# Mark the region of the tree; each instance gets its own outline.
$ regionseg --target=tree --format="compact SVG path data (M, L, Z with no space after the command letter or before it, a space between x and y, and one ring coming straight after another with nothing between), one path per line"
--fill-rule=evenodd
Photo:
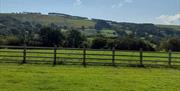
M180 51L180 39L178 38L171 38L166 41L162 41L160 45L160 49L165 49L167 52L170 48L170 50L175 51Z
M15 36L0 36L0 45L15 45L13 46L21 45L22 44L20 40Z
M102 49L106 46L107 42L107 40L105 38L99 37L97 38L96 38L92 41L92 45L91 48L98 49Z
M105 21L101 20L97 20L97 22L95 26L95 29L98 30L106 29L110 29L112 27Z
M86 41L86 37L85 36L81 34L82 33L77 30L71 29L73 30L69 30L67 33L66 40L66 46L69 47L78 48L83 46L84 44L83 45L84 41Z
M8 36L6 39L7 45L12 45L17 46L22 44L20 40L15 36Z
M82 26L81 29L83 31L85 31L85 26Z
M40 31L41 43L42 41L43 46L52 46L56 45L61 46L63 45L63 42L65 38L63 34L62 34L60 30L56 29L54 30L48 27L44 27L46 28L42 28Z
M147 42L144 41L139 39L134 38L134 39L127 37L125 38L123 38L117 39L115 43L116 49L125 50L139 50L141 48L146 51L154 51L155 50L152 46L152 45Z

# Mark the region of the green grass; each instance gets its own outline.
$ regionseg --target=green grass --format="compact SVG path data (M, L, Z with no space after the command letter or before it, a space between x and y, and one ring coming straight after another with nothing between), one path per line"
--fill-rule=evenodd
M106 29L102 30L88 29L84 29L86 30L82 32L83 34L90 37L95 36L98 34L102 34L101 35L108 38L117 37L118 37L118 35L116 31L114 30L110 30ZM100 33L98 33L98 32L99 32Z
M97 35L97 30L95 29L86 29L83 31L81 32L86 36L93 36Z
M103 36L108 37L118 37L118 35L116 31L112 30L101 30L100 32Z
M4 64L0 64L0 91L180 91L180 70L176 69L166 68L140 68L122 67L100 66L90 66L86 68L84 68L81 66L58 66L52 67L48 65L26 65Z

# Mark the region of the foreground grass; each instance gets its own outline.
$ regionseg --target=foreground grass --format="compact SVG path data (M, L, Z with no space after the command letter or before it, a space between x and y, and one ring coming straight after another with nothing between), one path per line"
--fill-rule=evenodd
M38 90L47 91L180 91L180 70L176 69L166 68L142 68L120 67L116 67L118 68L103 66L89 66L86 68L81 67L83 66L72 66L68 65L64 66L60 66L52 67L48 65L29 65L31 64L26 65L4 64L0 64L0 91L40 91Z

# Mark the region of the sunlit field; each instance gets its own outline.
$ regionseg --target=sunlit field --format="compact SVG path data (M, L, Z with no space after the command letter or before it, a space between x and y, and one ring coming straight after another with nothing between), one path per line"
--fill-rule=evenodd
M169 57L168 59L169 53L167 52L143 52L143 64L146 67L139 67L140 61L140 51L123 51L117 50L114 52L115 56L115 62L116 66L112 66L112 56L113 52L110 50L86 50L86 67L82 66L84 54L84 50L68 49L58 49L56 53L56 65L53 65L54 55L54 50L36 49L26 49L26 63L21 65L23 58L23 49L0 49L0 91L41 91L39 90L46 91L147 91L180 91L180 75L179 58L180 56L178 52L172 52L172 67L169 67L168 63Z
M180 89L180 71L179 69L167 68L149 68L127 67L123 67L101 66L89 66L85 68L83 66L77 65L60 65L53 67L50 65L42 64L44 65L36 64L35 65L29 64L25 64L21 65L17 64L6 64L8 63L2 64L1 62L0 67L0 91L179 91Z

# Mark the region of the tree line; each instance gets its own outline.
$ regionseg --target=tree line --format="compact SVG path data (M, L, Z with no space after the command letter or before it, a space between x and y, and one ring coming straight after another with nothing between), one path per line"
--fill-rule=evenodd
M64 30L62 29L54 26L52 27L43 27L41 28L35 33L31 31L25 31L20 35L22 36L0 36L0 45L21 45L25 44L29 46L46 46L51 47L55 45L62 47L75 48L83 48L84 46L88 48L99 49L110 49L114 47L117 49L124 50L138 50L141 48L146 51L165 50L167 50L166 51L170 49L174 51L180 51L180 39L176 38L174 38L164 39L160 44L156 46L149 42L145 40L141 39L131 36L122 37L114 38L109 38L98 35L92 38L87 37L81 32L82 30L71 29L62 31Z

